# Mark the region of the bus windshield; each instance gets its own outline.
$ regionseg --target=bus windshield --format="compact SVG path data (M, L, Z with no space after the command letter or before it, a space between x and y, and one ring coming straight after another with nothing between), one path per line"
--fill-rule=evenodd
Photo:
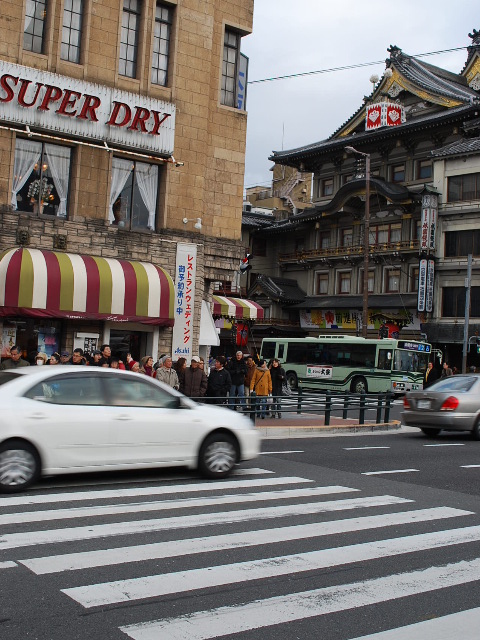
M426 371L429 355L428 353L408 350L400 349L395 349L393 368L394 371L409 372L415 372L422 373Z

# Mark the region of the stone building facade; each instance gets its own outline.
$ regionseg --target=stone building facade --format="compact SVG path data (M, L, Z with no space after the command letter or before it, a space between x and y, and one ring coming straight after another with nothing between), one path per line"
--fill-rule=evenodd
M0 175L0 317L3 357L9 342L19 342L25 354L38 348L71 350L75 346L95 346L114 340L137 357L170 352L179 341L171 327L183 323L184 335L188 328L185 355L197 354L201 345L200 324L202 301L211 301L213 282L231 280L246 249L240 244L246 127L245 94L248 61L241 55L241 38L252 30L253 0L161 0L4 0L0 17L0 159L3 169ZM106 264L112 270L113 286L129 292L128 272L137 274L133 286L139 298L136 312L119 311L119 305L88 301L97 280L101 292L108 289L101 273ZM195 294L185 310L179 273L182 248L197 258L190 264ZM42 277L44 289L51 281L51 262L57 260L60 266L60 300L52 309L53 290L40 303ZM27 305L15 302L19 283L34 296ZM168 311L156 314L154 296L160 297ZM70 256L74 276L66 277L64 255ZM67 287L74 288L72 309L65 303ZM148 313L139 311L142 295L148 297ZM79 300L82 277L87 302ZM122 283L114 280L123 268Z

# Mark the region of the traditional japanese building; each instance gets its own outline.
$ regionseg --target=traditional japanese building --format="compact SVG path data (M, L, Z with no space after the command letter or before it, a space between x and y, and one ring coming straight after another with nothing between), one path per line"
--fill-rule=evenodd
M209 320L200 315L211 314L213 282L231 280L246 249L241 245L241 212L245 155L247 58L241 54L241 38L252 31L253 0L205 0L3 0L0 16L0 155L3 170L0 176L0 333L3 357L8 356L9 344L18 343L26 354L38 350L50 352L77 347L95 348L104 341L120 352L131 351L134 357L164 353L189 356L218 338L201 334Z
M452 73L411 56L392 45L382 78L373 78L374 88L357 111L327 139L291 150L273 152L270 161L313 174L313 207L249 232L254 243L263 239L270 257L262 262L261 274L294 281L308 295L297 305L271 296L271 316L290 317L296 308L304 334L362 332L361 319L365 299L368 305L368 336L378 336L380 331L409 338L425 337L443 350L451 365L460 366L465 314L465 282L468 252L473 254L470 335L480 330L480 226L480 33L473 30L465 67L458 73ZM252 272L252 295L257 296L259 287ZM368 235L368 262L365 258L365 230ZM369 265L366 279L363 267Z

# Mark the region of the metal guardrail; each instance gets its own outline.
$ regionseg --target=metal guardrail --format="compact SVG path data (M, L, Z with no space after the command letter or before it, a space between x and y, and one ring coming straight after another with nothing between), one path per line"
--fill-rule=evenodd
M375 412L375 424L386 423L390 422L390 412L394 396L391 392L376 394L333 393L327 390L324 394L317 394L305 393L300 386L296 395L282 396L274 399L281 404L280 413L285 414L303 415L308 414L323 416L325 426L329 426L332 414L341 412L341 416L344 420L358 416L359 425L365 424L366 411ZM191 398L197 402L224 405L234 410L238 407L245 406L243 410L254 422L264 410L266 414L271 414L273 410L271 406L273 399L268 396L266 406L260 400L254 391L249 397L243 398L226 396L213 398L209 397ZM275 413L279 412L277 407Z

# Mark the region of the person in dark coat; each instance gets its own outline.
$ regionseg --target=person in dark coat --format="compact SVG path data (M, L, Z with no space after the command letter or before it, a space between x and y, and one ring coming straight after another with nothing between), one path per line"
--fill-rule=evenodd
M191 364L189 368L183 370L180 379L180 392L191 398L203 398L206 392L208 383L207 377L203 370L200 367L200 358L197 356L193 356L191 360Z
M278 413L278 418L281 418L281 397L283 394L282 387L286 379L285 370L281 366L279 360L275 358L272 362L272 365L270 369L270 373L272 382L272 390L273 402L271 408L271 414L274 419Z
M226 366L226 368L230 374L232 382L229 395L229 407L235 410L237 403L242 409L246 410L245 391L245 378L247 370L242 351L237 351L235 357L230 360Z
M439 373L435 368L432 362L428 362L427 369L424 376L423 387L425 389L432 385L435 381L439 379Z
M224 401L232 385L230 373L224 368L226 361L223 356L219 356L215 361L215 368L211 370L208 378L207 395L210 399L210 403L215 404L222 404Z

